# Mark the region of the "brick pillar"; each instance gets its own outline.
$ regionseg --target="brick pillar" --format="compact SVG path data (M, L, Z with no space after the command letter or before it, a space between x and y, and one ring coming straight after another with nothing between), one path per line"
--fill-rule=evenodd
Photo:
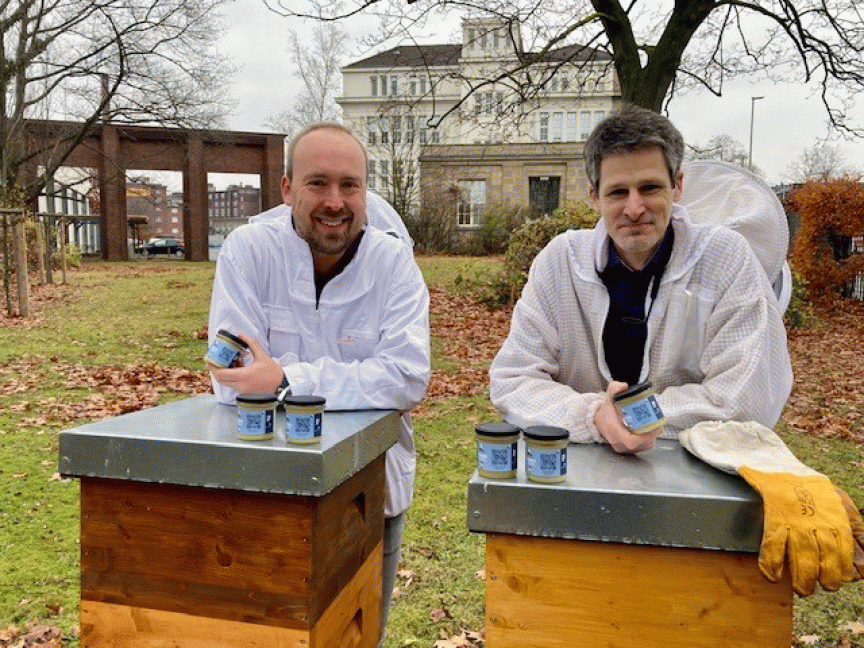
M203 140L200 133L194 132L189 132L187 138L185 163L183 173L183 189L184 193L183 212L183 218L184 240L187 260L194 261L208 261L208 233L209 229L208 208L207 174L204 166L203 149Z
M267 135L266 143L262 152L262 167L260 176L261 190L261 211L269 209L283 203L281 192L281 179L284 172L284 135Z
M109 124L104 124L102 128L101 143L102 150L99 171L100 209L102 221L102 253L103 259L114 261L128 260L129 254L127 241L128 231L126 212L126 185L125 170L121 168L119 160L119 140L116 128Z

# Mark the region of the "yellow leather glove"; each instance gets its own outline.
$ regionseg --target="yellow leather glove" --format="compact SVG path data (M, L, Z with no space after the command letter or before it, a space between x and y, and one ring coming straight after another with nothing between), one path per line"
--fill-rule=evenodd
M802 475L779 472L764 472L740 465L737 472L762 496L764 512L763 533L758 563L760 570L769 581L777 582L782 574L784 562L788 559L794 589L800 595L805 596L813 593L817 580L827 591L837 590L843 583L852 581L855 574L853 563L853 541L849 516L837 491L829 479L822 474Z
M841 489L834 486L846 511L849 520L854 542L854 555L853 559L854 569L853 580L857 580L864 579L864 520L861 513L849 495Z

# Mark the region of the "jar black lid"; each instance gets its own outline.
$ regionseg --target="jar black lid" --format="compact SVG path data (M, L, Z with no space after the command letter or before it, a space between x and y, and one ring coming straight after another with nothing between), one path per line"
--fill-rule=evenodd
M495 422L490 422L480 423L475 425L475 432L489 436L496 437L502 437L511 436L520 432L520 428L504 421L499 421Z
M240 338L235 335L224 329L220 329L217 331L217 335L221 335L229 339L244 348L248 348L248 344Z
M525 428L524 433L526 438L543 441L552 441L566 439L569 437L568 431L563 428L552 426L533 426Z
M276 394L256 393L248 393L246 394L241 394L237 395L236 400L242 403L276 403Z
M292 395L284 398L284 404L289 405L310 406L323 405L327 402L324 397L313 395Z
M636 395L652 388L652 383L648 381L633 386L618 394L613 397L613 401L617 402Z

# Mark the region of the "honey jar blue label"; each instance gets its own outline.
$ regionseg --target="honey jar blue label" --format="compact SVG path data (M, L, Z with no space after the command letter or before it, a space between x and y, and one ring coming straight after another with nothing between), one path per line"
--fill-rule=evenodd
M321 413L309 414L286 413L286 434L288 438L295 439L318 439L321 435L321 423L322 417Z
M654 395L652 395L645 399L621 406L621 410L628 427L634 430L653 424L663 419L664 416Z
M561 477L567 474L567 448L539 448L535 446L526 445L526 473L538 477Z
M238 407L238 435L243 438L252 438L260 436L265 437L273 434L274 418L274 409L243 409Z
M217 338L209 348L206 357L212 364L223 367L228 367L239 357L240 351L234 346L225 341L221 340Z
M517 465L517 442L512 442L503 444L478 441L477 446L477 466L479 470L490 472L508 472L516 469Z

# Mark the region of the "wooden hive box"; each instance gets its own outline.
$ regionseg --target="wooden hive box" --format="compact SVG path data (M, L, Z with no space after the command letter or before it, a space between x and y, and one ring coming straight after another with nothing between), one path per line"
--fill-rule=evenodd
M280 480L296 490L323 490L320 494L297 494L186 484L118 479L110 469L98 477L79 469L95 443L118 444L117 436L97 427L61 436L61 469L81 478L81 644L88 648L321 648L376 647L380 633L381 579L385 455L362 458L352 475L331 489L328 482L339 481L326 468L342 461L337 454L361 456L356 446L322 443L322 449L300 449L297 470L305 475L309 489L285 476ZM388 431L384 439L395 438L398 415L381 411L377 416L359 416L354 427L365 430L383 421ZM128 452L142 442L140 438L116 456L108 445L95 454L109 464L140 462L141 453ZM255 455L238 455L229 475L247 472L268 449L253 443ZM203 456L184 457L176 444L165 449L154 445L150 464L163 464L165 450L198 467ZM218 443L204 451L219 455L249 449L248 444ZM335 451L313 470L301 462ZM361 442L346 431L344 440ZM279 459L291 461L291 449ZM190 446L203 445L194 438Z
M721 472L690 456L677 442L660 440L652 451L625 457L600 444L572 445L568 448L568 477L562 484L538 484L527 481L521 465L514 480L488 480L475 474L469 484L467 521L470 530L486 533L486 648L753 648L788 648L792 639L792 587L788 572L778 584L767 582L757 568L762 516L761 499L741 478Z

